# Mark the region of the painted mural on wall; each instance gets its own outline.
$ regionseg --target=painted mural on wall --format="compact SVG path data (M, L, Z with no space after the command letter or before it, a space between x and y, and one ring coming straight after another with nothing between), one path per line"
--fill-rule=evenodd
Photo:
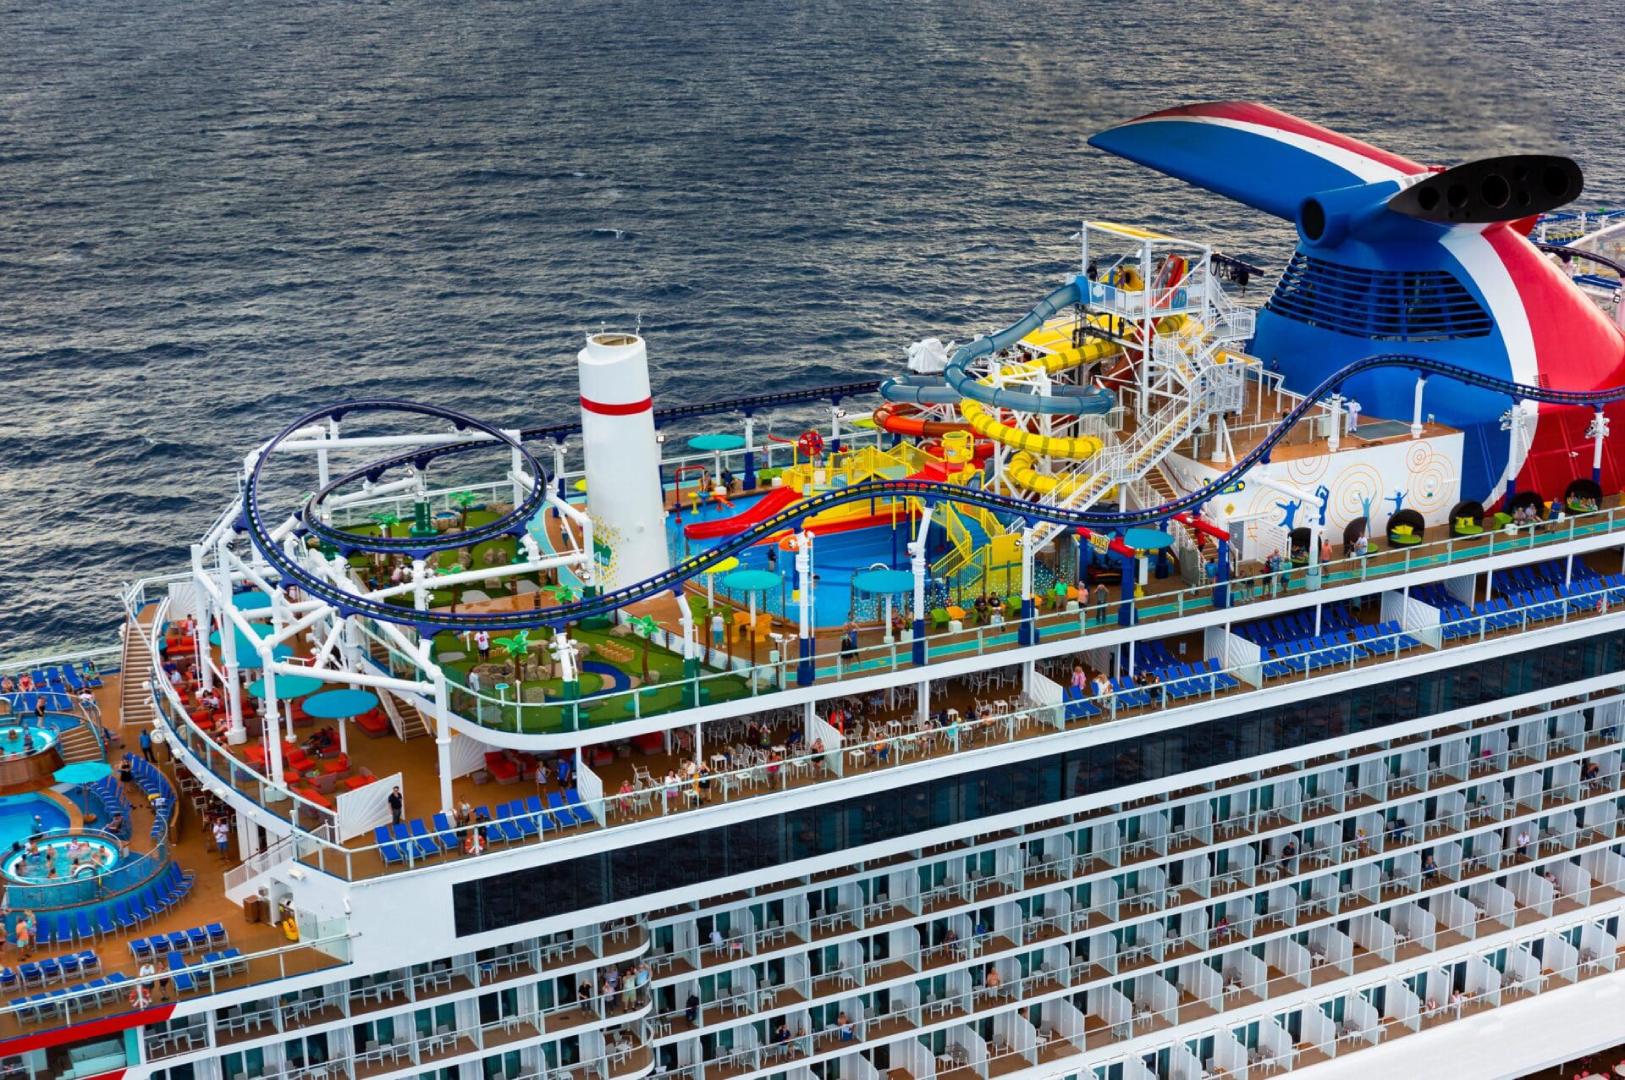
M1271 477L1302 492L1298 498L1251 481L1252 473L1209 502L1206 511L1218 520L1264 519L1285 529L1313 525L1340 532L1350 523L1364 517L1372 521L1374 534L1400 509L1416 510L1428 525L1444 524L1459 498L1463 437L1459 432L1414 439L1403 438L1371 446L1349 437L1337 453L1285 460L1271 466ZM1180 491L1190 491L1217 478L1223 467L1172 454L1163 465Z

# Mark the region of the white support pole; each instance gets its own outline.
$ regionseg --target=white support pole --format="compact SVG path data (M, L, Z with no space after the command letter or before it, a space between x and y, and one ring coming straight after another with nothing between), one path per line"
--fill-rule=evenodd
M427 610L429 591L427 585L428 574L424 558L420 556L414 556L412 564L412 586L415 609L421 611Z
M933 512L932 507L926 507L921 513L914 539L907 545L913 577L912 620L911 632L912 658L915 665L923 665L925 661L925 607L927 564L926 555L928 534Z
M1343 399L1341 394L1335 393L1330 398L1329 407L1329 416L1328 449L1334 453L1339 450L1341 441L1342 427Z
M1316 517L1312 514L1308 525L1309 537L1305 582L1307 589L1319 589L1322 578L1322 569L1320 563L1320 544L1321 528ZM1321 606L1317 604L1315 616L1316 635L1320 633Z
M525 475L524 459L518 445L523 435L518 429L502 429L514 444L510 451L511 501L516 508L524 499L526 494L520 478Z
M275 674L267 656L264 676L263 714L261 727L263 744L269 766L269 776L272 783L279 786L285 786L283 759L281 744L282 740L275 685Z
M420 641L418 651L418 662L421 669L432 673L435 726L440 801L443 813L450 817L454 808L451 769L451 732L447 718L449 713L449 688L444 676L431 660L432 639L427 638Z
M1423 422L1423 405L1424 391L1427 375L1418 374L1414 387L1413 408L1413 416L1410 431L1412 439L1421 438L1424 429Z
M242 689L237 656L237 630L228 616L231 593L231 582L226 559L226 541L223 536L218 545L216 555L219 580L217 587L222 606L219 613L219 626L225 686L223 687L228 716L227 742L231 745L240 745L248 740L243 715Z
M797 681L799 685L812 685L815 676L814 655L816 644L813 629L813 593L812 548L814 533L804 530L799 535L795 563L799 583Z

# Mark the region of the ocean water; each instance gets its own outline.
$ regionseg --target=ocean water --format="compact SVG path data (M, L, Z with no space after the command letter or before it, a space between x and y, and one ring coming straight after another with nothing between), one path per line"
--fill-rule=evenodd
M1114 121L1194 99L1253 97L1429 162L1549 148L1573 154L1588 171L1588 205L1625 202L1617 5L1494 2L1302 4L1276 0L1193 4L995 3L418 2L186 3L137 0L0 4L0 380L8 407L0 427L0 655L105 637L119 619L114 590L141 570L175 567L234 490L233 466L247 449L309 406L374 393L440 399L506 424L565 419L574 407L573 355L584 328L642 322L663 404L882 374L899 366L907 342L998 326L1056 281L1074 255L1069 237L1083 216L1140 222L1204 239L1274 265L1290 248L1286 226L1088 149L1087 135Z

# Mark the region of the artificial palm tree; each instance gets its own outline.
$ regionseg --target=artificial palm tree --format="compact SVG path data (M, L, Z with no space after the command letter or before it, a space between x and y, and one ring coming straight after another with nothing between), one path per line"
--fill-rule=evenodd
M529 630L521 630L513 636L494 639L493 644L502 649L513 664L513 681L516 688L522 684L522 662L528 648Z
M459 529L466 529L466 517L469 510L478 500L478 496L472 491L465 490L454 493L448 499L457 506L459 517Z
M644 684L649 682L649 650L653 635L659 630L659 622L649 614L630 617L629 624L634 634L642 639L643 643L641 653L641 677Z
M370 519L380 526L382 536L386 538L391 537L391 528L404 520L391 511L380 511L370 515Z

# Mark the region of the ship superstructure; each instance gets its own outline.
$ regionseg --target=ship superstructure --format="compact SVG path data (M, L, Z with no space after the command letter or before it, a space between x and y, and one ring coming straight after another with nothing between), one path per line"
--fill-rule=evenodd
M1100 136L1102 146L1299 221L1304 244L1266 294L1255 269L1197 242L1125 224L1084 222L1077 266L1022 319L965 344L919 341L891 379L657 409L640 335L601 330L582 347L580 421L507 431L440 404L354 400L298 416L245 457L236 496L193 548L190 568L132 584L117 655L22 664L0 735L8 930L31 945L1 972L0 1057L10 1074L38 1077L631 1077L982 1080L996 1076L1239 1077L1469 1060L1484 1024L1543 1033L1484 1067L1514 1073L1618 1038L1562 1020L1614 989L1624 907L1625 536L1610 415L1624 394L1610 221L1552 255L1526 238L1533 216L1579 194L1579 171L1562 159L1504 159L1436 172L1258 106L1223 103L1145 117ZM1275 170L1268 191L1232 167L1238 140ZM1583 355L1565 367L1544 343L1572 323ZM1498 251L1511 294L1475 254Z

